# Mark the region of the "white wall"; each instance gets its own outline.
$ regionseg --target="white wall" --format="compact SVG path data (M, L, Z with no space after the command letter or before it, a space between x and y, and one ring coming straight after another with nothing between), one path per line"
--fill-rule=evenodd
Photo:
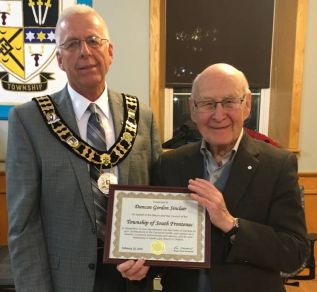
M120 92L123 92L138 96L140 100L149 105L149 0L138 0L134 1L128 0L93 0L93 7L104 17L108 25L112 42L114 46L114 61L107 77L107 82L109 87Z

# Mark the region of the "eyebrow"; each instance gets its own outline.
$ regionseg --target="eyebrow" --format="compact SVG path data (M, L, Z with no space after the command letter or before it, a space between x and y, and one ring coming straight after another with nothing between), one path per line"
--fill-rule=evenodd
M215 101L229 99L242 98L242 95L241 97L239 96L240 97L228 96L224 96L220 98L219 99L214 97L201 97L195 100L198 101Z

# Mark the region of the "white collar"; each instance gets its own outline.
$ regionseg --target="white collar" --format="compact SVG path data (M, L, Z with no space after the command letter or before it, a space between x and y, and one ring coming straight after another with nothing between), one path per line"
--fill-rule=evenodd
M239 136L235 144L231 150L225 154L222 160L222 163L223 165L230 160L234 158L235 154L237 151L240 144L241 140L243 136L243 128L242 128ZM213 156L212 156L210 151L208 150L207 143L205 139L202 139L202 141L200 149L201 153L204 153L202 154L209 152L210 154L210 156L213 160Z
M80 94L71 87L69 83L67 85L68 90L72 103L75 114L77 120L81 120L82 117L91 103L87 98ZM105 88L105 89L101 95L94 103L98 105L98 106L108 120L110 110L109 108L107 84L106 83Z

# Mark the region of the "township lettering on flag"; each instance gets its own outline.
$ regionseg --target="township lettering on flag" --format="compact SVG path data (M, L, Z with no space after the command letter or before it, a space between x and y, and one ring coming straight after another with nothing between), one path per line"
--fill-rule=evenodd
M64 8L76 3L78 1L64 0L17 0L13 1L0 1L0 104L11 104L25 102L35 96L49 94L62 88L65 84L65 75L59 68L56 59L55 27L59 15Z

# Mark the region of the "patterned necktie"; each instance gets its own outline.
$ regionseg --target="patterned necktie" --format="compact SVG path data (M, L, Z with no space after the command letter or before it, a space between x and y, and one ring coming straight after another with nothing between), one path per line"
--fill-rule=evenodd
M95 214L96 218L97 232L97 238L104 240L105 232L106 213L107 207L107 199L108 194L102 193L98 187L98 179L102 171L100 167L90 164L90 173L91 179L92 189L94 196ZM102 151L106 151L106 145L105 132L102 126L98 112L99 111L98 107L93 103L91 103L88 109L91 113L88 121L87 128L87 139L89 144Z

